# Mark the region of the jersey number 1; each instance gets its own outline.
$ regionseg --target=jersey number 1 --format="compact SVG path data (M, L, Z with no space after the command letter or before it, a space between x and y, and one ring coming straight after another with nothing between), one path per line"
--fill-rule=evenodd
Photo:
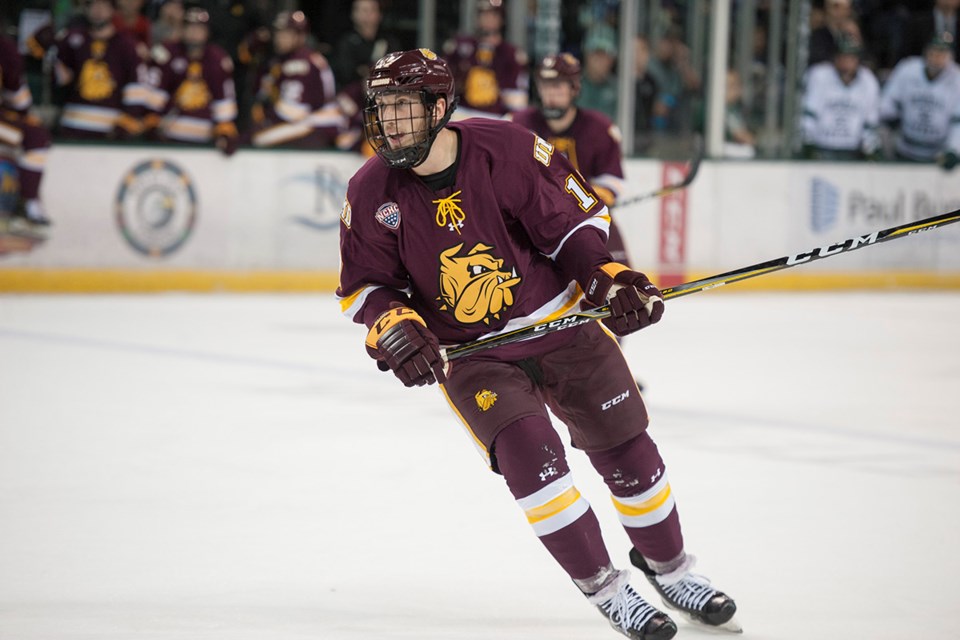
M566 192L572 194L577 200L580 207L583 211L587 211L597 203L597 199L591 195L579 181L574 174L569 174L565 182L565 188Z

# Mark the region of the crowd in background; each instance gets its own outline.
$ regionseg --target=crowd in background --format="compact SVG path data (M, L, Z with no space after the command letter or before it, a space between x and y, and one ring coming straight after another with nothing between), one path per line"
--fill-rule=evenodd
M411 44L382 26L394 3L375 0L354 0L350 16L352 28L324 43L305 11L276 11L270 0L80 0L59 24L33 24L31 34L19 33L20 53L35 93L50 98L45 123L56 139L146 140L215 145L228 155L241 146L363 150L362 121L363 79L379 56ZM826 0L813 3L801 127L804 157L842 159L892 157L923 162L955 155L958 114L928 107L960 104L960 73L957 69L957 0ZM704 79L693 63L684 36L688 29L682 2L664 2L670 20L653 43L642 35L634 38L635 96L635 150L644 155L655 137L703 129ZM459 115L502 116L538 100L527 79L535 61L504 38L505 7L497 0L478 1L475 33L451 35L439 53L449 60L461 93ZM594 2L585 5L560 44L581 59L583 72L578 104L617 119L617 2ZM782 82L782 71L767 69L769 3L759 2L753 45L754 63L748 80L732 69L727 76L726 136L731 155L752 156L760 123L759 91L748 101L741 92L742 83ZM917 90L924 78L938 89L919 102L902 93ZM7 89L4 109L26 111L9 100L16 88ZM39 73L45 60L53 74ZM61 9L66 0L49 1ZM37 84L52 75L49 86Z

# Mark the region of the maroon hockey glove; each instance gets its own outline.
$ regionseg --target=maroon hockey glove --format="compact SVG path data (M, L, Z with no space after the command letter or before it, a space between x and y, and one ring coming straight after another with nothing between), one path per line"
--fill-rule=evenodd
M215 140L215 145L225 156L230 157L236 152L239 144L239 135L233 122L224 122L218 124L215 128L214 134Z
M659 321L664 311L664 306L661 292L653 285L643 273L633 271L624 265L611 261L595 271L588 282L585 296L588 302L595 306L600 306L609 302L611 309L611 316L602 321L615 335L622 336L632 333Z
M380 315L375 321L366 338L367 353L378 361L378 366L383 370L391 370L407 387L446 382L445 363L440 352L438 339L427 327L422 318L412 309L397 302L391 302L389 310Z

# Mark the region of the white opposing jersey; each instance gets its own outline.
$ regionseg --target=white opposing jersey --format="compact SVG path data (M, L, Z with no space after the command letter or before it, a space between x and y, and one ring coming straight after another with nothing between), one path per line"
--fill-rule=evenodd
M881 103L881 116L884 121L899 121L899 130L895 143L897 154L918 161L933 161L940 152L950 150L960 154L960 68L953 61L933 81L928 78L925 69L925 60L921 57L909 57L897 64L884 87Z
M807 71L803 101L802 130L804 143L823 149L873 152L876 148L878 139L880 88L875 75L862 65L850 85L844 84L832 63L824 62L813 66Z

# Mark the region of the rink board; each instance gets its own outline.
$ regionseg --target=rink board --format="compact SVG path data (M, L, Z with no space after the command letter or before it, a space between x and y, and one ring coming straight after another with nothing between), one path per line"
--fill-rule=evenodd
M171 148L56 145L51 153L42 193L54 223L47 241L29 251L0 255L0 291L154 291L159 290L290 291L333 290L338 267L338 223L348 180L364 161L354 154L281 151L242 151L228 159L214 151ZM960 208L960 176L926 166L773 162L705 162L692 186L671 198L651 200L614 211L635 266L656 275L669 273L680 280L711 275ZM740 284L739 288L790 289L906 286L960 288L960 229L948 228ZM682 175L654 160L627 160L624 200L651 190Z

